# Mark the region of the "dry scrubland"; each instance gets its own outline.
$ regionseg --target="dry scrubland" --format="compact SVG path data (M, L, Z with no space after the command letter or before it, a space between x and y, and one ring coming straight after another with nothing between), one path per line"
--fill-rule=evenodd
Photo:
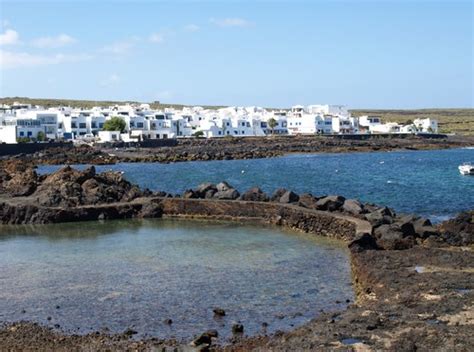
M378 115L382 117L384 121L404 123L408 121L412 121L417 118L424 118L429 117L439 120L440 133L453 133L465 135L474 135L474 109L447 109L429 109L407 110L393 110L389 109L371 110L350 110L355 116L368 115ZM139 103L132 101L105 101L83 100L57 99L33 99L21 97L13 97L11 98L0 98L0 103L11 104L16 101L49 107L61 105L76 107L90 108L94 106L100 106L107 107L114 104L133 103ZM155 109L172 107L179 108L186 106L182 104L164 104L156 102L149 105ZM219 108L224 106L202 106L206 108Z

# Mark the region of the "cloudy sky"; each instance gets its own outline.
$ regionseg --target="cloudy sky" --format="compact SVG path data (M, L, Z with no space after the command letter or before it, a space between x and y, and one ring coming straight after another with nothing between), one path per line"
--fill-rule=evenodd
M335 103L361 108L473 107L473 6L471 1L382 0L377 2L347 1L215 1L211 2L189 1L160 2L152 1L44 1L1 0L0 5L0 95L46 98L104 99L149 101L158 100L170 103L236 105L256 105L272 107L286 107L294 104Z

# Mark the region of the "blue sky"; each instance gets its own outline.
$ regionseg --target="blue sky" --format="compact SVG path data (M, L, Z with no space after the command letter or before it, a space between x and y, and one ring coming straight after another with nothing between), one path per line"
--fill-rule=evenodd
M216 1L212 2L90 1L0 1L0 95L54 98L133 100L193 104L254 105L274 107L318 103L345 104L352 108L473 107L473 5L471 1L379 1L375 2L349 1L264 1L258 2Z

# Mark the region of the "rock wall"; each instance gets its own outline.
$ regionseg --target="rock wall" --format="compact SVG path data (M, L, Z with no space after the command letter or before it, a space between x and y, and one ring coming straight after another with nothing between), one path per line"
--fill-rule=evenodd
M195 199L169 198L164 198L161 202L163 209L163 216L169 216L180 217L185 216L224 219L257 219L299 230L306 232L315 233L330 237L351 241L361 234L367 232L371 233L371 227L368 222L348 216L305 208L296 205L267 202L240 201L236 200L229 201L219 200Z

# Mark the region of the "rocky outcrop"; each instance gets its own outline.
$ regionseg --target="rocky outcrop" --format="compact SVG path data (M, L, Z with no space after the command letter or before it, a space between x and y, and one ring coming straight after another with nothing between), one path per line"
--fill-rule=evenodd
M111 171L97 174L93 166L80 171L67 166L51 174L39 176L34 170L17 161L12 161L0 173L0 222L13 224L58 222L137 217L141 218L160 217L164 215L239 218L256 218L308 232L313 232L354 241L358 235L365 234L373 237L371 241L364 237L363 246L359 243L358 247L369 246L374 249L403 250L421 244L436 246L450 244L463 245L472 243L472 213L467 213L437 229L426 219L413 215L397 215L392 209L335 195L316 197L308 193L299 195L293 191L282 188L276 190L270 197L258 187L251 188L242 194L227 182L214 183L204 183L193 189L188 189L181 195L171 195L165 192L153 192L141 190L124 179L121 173ZM359 221L365 224L363 231L355 231L353 227ZM347 226L347 219L351 219L352 225ZM8 197L13 197L16 202L11 202Z

